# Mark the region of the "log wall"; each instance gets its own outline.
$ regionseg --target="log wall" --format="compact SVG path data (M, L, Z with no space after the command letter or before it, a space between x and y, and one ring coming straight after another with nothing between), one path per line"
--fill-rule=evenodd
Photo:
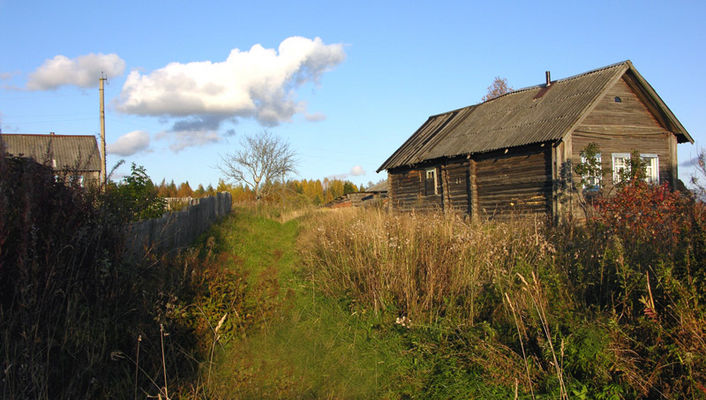
M445 211L451 211L466 214L470 214L470 176L469 161L465 157L461 159L447 162L442 168L442 173L443 183L442 187L443 193L443 203Z
M390 199L393 210L402 211L438 211L443 209L442 195L424 195L424 179L426 168L420 169L401 169L389 171L390 193ZM439 175L437 175L437 189L438 193L442 193L441 187L442 183ZM437 167L437 174L439 173Z
M487 154L475 157L476 165L477 207L479 216L487 218L514 216L545 216L550 214L552 203L552 169L551 146L534 146L515 149L505 154Z
M424 179L427 167L390 171L390 194L392 209L400 211L449 211L491 218L501 215L548 215L551 211L552 201L552 175L551 146L536 145L520 148L507 152L497 152L476 156L470 159L466 157L440 162L438 186L439 195L424 196Z

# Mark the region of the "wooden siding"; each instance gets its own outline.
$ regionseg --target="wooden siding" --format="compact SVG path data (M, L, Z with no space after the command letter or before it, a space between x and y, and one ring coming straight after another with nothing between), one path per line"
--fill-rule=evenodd
M445 211L452 211L466 214L470 213L470 187L469 164L468 159L464 158L459 160L447 162L442 169L443 185L442 183L443 195L443 203Z
M649 110L641 96L632 90L624 76L612 87L608 89L596 106L577 127L571 135L573 141L572 160L573 164L580 163L580 152L592 141L600 147L602 164L606 168L612 168L612 160L611 153L631 153L634 149L644 154L657 154L659 159L659 173L660 181L674 183L674 179L677 175L675 153L672 147L676 147L674 134L666 130ZM604 185L612 185L612 175L607 175L604 179ZM615 101L616 96L620 98L620 102Z
M533 146L512 150L506 154L488 154L475 157L476 164L477 208L480 216L491 218L501 215L505 217L515 215L527 216L534 215L547 215L551 212L552 184L552 167L551 146Z
M390 199L393 210L400 211L409 211L413 210L422 211L437 211L443 209L442 199L441 195L424 196L424 175L427 168L421 168L419 169L402 169L389 171L390 191ZM438 193L442 193L441 188L441 179L437 179Z

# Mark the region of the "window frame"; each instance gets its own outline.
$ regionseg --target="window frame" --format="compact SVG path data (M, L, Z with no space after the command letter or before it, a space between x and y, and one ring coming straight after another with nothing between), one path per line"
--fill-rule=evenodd
M646 175L644 180L648 183L653 184L659 184L660 179L659 174L659 158L658 154L652 153L640 153L640 158L647 163L646 170L645 169ZM621 182L620 175L620 170L616 170L616 159L622 159L626 160L623 165L623 171L629 165L629 161L632 156L630 153L611 153L611 157L612 163L611 167L613 178L613 184L617 184Z
M622 181L620 176L623 171L628 167L630 158L631 158L631 153L611 153L611 167L613 184L617 184ZM621 159L625 160L620 170L616 168L616 159Z
M645 179L648 183L653 184L659 184L659 157L657 154L649 153L641 153L640 156L642 160L646 162L646 175Z
M429 168L425 169L424 178L424 192L425 196L438 195L438 172L436 167L432 167L434 168ZM430 173L433 177L433 191L430 191L428 187L428 182L430 179Z

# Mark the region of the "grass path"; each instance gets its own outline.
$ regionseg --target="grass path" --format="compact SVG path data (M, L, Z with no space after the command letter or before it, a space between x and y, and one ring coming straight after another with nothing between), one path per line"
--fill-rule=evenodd
M249 309L257 310L254 322L243 337L227 345L217 357L211 388L217 398L383 398L390 382L388 363L393 363L399 346L392 342L381 346L375 331L380 323L368 317L362 319L349 315L346 304L318 296L304 277L298 275L299 260L297 249L297 239L300 228L300 219L281 223L255 214L251 209L237 209L234 215L215 229L218 251L233 253L237 265L230 265L248 276L247 301L255 302Z
M449 339L449 333L436 327L407 330L394 323L396 315L393 310L377 314L353 305L351 297L343 293L341 299L320 295L303 273L300 247L305 246L299 237L317 214L302 217L282 223L257 214L252 209L236 209L233 215L213 229L217 251L231 255L224 259L235 260L221 267L232 269L247 282L243 309L250 311L244 333L221 348L216 358L209 387L213 399L393 399L508 398L508 390L491 385L477 371L469 370L456 341Z

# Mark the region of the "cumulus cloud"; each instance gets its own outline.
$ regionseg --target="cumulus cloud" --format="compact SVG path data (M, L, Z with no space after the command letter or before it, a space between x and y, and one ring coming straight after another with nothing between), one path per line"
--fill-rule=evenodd
M336 179L343 180L347 179L352 176L360 176L365 174L364 170L361 166L357 165L353 167L352 167L350 171L347 173L336 174L327 176L327 178L332 179Z
M0 80L9 80L13 78L18 75L19 75L19 72L0 72Z
M31 90L46 90L55 89L64 85L71 85L88 88L97 86L102 72L109 78L122 75L125 69L125 61L115 54L91 53L71 59L62 55L58 55L51 59L46 60L40 67L29 75L27 88Z
M136 130L128 133L120 137L113 143L106 146L106 153L115 154L122 156L129 156L145 150L149 147L150 141L150 136L146 131Z
M176 131L167 131L161 132L156 135L157 139L170 140L171 142L169 148L176 153L188 147L200 146L212 143L220 142L221 138L216 131L200 130L180 130Z
M359 165L355 165L357 166L352 167L350 173L350 175L355 176L360 176L365 174L365 170Z
M319 38L290 37L281 42L277 49L267 49L258 44L245 51L233 49L225 60L220 62L205 61L185 63L173 63L147 74L133 71L128 75L117 103L117 109L125 113L141 115L179 117L191 117L185 121L191 124L191 128L212 129L214 121L219 123L230 118L255 118L261 125L272 126L290 120L295 113L306 113L306 105L296 99L296 89L307 82L318 83L323 73L333 68L344 60L345 56L342 44L326 44ZM199 127L195 123L200 121L206 123ZM317 118L322 118L317 114L312 114Z
M323 113L317 112L316 113L308 114L305 115L305 119L312 122L317 122L322 121L326 119L326 117Z
M217 116L211 116L208 115L204 116L196 116L181 120L174 123L171 130L174 131L203 131L207 130L214 131L218 129L222 120L223 119Z

